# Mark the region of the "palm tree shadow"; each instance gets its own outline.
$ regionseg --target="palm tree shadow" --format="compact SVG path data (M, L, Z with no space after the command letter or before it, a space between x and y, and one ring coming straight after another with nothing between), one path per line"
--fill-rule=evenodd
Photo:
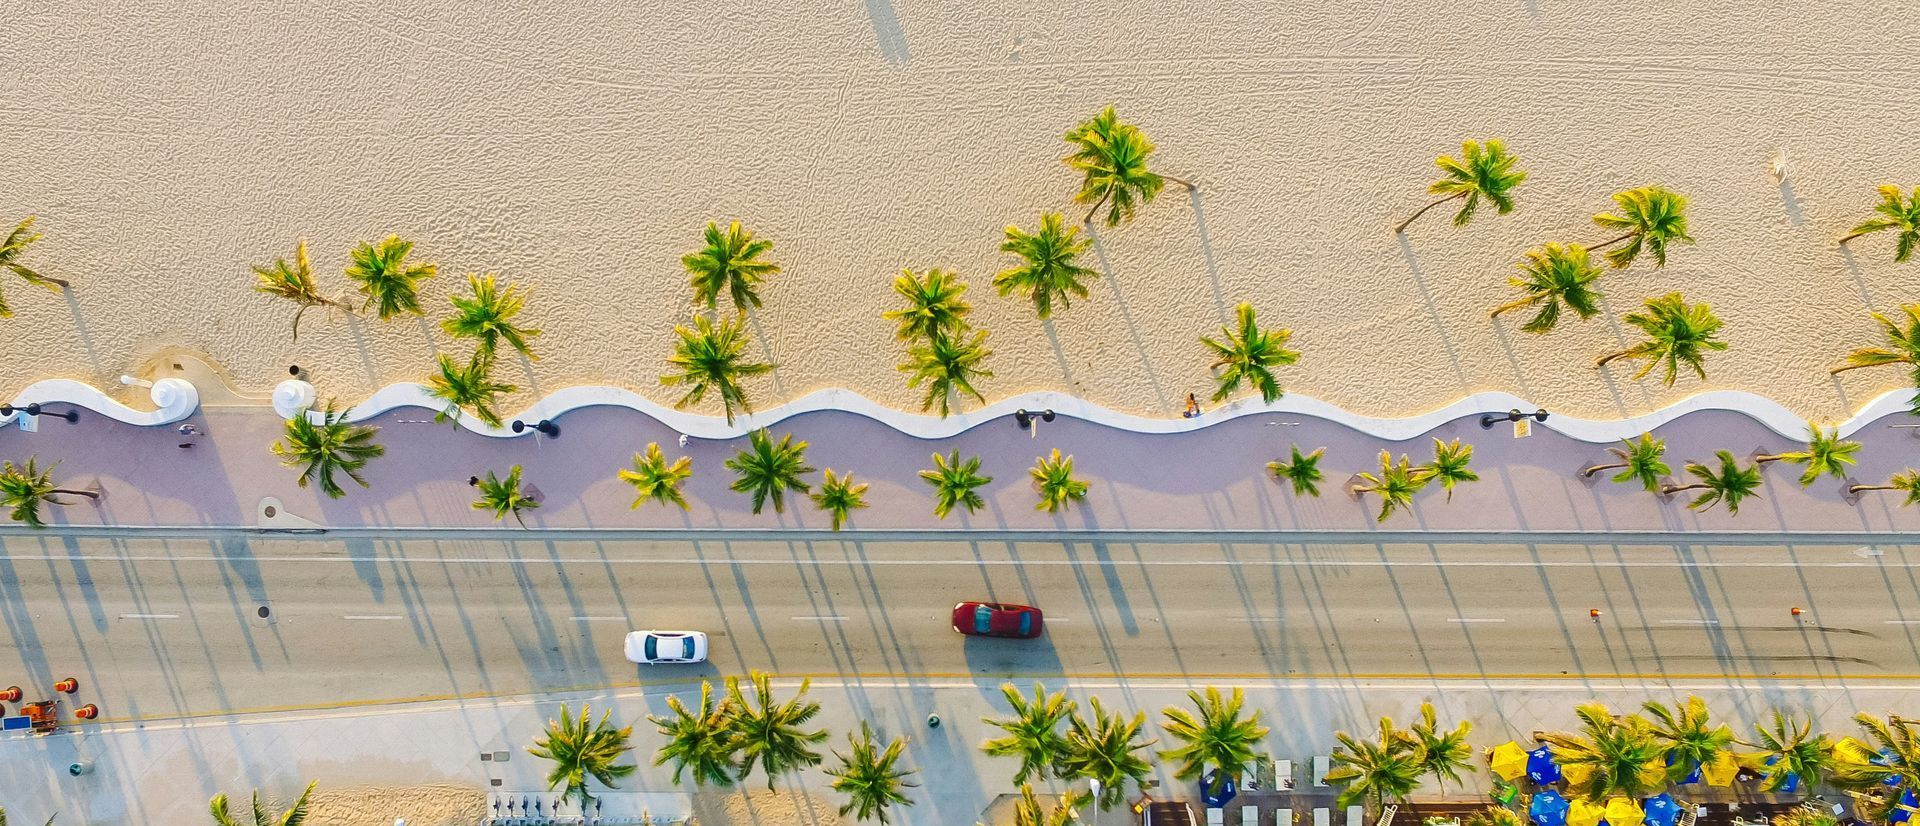
M753 330L755 340L762 352L762 357L767 364L776 365L775 369L767 371L773 385L774 395L780 400L784 401L786 394L781 381L781 374L777 367L779 363L774 354L757 313L749 309L745 314L748 322Z
M1054 354L1064 380L1067 385L1078 388L1078 384L1074 379L1071 367L1065 356L1052 319L1042 320L1042 327Z
M365 333L362 329L360 317L348 312L346 319L350 332L353 337L356 351L360 358L361 365L365 373L368 388L378 388L379 374L368 347Z
M518 359L526 382L525 389L535 394L535 400L537 401L541 391L531 360L523 354L519 354Z
M1799 202L1789 178L1782 176L1778 182L1781 199L1790 225L1797 228L1805 226L1807 222L1804 211Z
M1493 319L1491 325L1500 341L1502 352L1506 357L1515 379L1516 385L1522 394L1531 398L1533 393L1522 365L1515 351L1512 338L1509 334L1504 323L1499 319Z
M1200 190L1196 187L1188 192L1192 208L1196 231L1200 244L1209 279L1217 314L1222 325L1229 324L1228 305L1224 297L1214 252L1206 226Z
M61 292L67 303L73 320L75 337L80 342L90 364L96 374L104 370L89 327L82 313L74 291L70 288L62 288Z
M1847 271L1855 286L1861 299L1862 305L1871 310L1874 306L1868 286L1865 281L1860 267L1851 249L1846 244L1839 244L1838 250L1846 266Z
M420 329L428 355L435 360L439 358L440 352L433 334L434 327L427 321L424 315L417 315L416 321Z
M1463 368L1459 353L1447 331L1427 286L1423 271L1410 243L1404 234L1398 234L1396 241L1422 299L1425 308L1448 354L1450 364L1462 391L1471 390L1471 385Z
M1119 281L1114 274L1104 249L1104 242L1095 225L1089 224L1088 228L1099 265L1114 293L1116 304L1127 326L1130 338L1145 370L1145 375L1153 388L1157 406L1167 408L1171 403L1150 355L1145 347Z

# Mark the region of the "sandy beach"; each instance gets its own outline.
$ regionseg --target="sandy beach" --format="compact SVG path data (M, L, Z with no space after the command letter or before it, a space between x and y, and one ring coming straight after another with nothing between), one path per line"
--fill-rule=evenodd
M1833 243L1870 211L1876 184L1920 185L1919 16L1901 0L1853 3L1512 0L1470 7L1410 0L1111 3L891 0L703 4L258 2L119 9L47 0L10 18L0 172L6 220L40 214L36 268L74 283L69 297L6 282L17 317L0 323L0 394L53 375L110 385L152 351L184 345L224 364L241 384L266 390L293 361L310 368L322 393L350 402L391 381L424 379L436 351L467 352L428 322L307 319L297 346L287 338L291 307L252 292L249 266L286 255L305 236L324 289L337 293L350 246L398 232L442 270L424 293L436 321L469 272L491 272L534 289L525 320L541 329L538 364L502 363L501 377L523 387L515 404L569 383L614 383L669 401L657 380L690 297L679 263L709 219L737 219L776 244L774 276L752 326L778 372L750 386L760 406L837 385L902 408L918 404L894 366L905 352L882 317L901 267L955 269L971 287L975 323L992 332L988 396L1060 388L1120 410L1176 416L1185 393L1209 387L1200 344L1241 299L1293 333L1303 361L1283 374L1287 388L1373 414L1416 413L1480 389L1507 389L1554 410L1586 417L1638 413L1707 388L1755 390L1815 419L1836 419L1908 376L1894 367L1828 378L1826 368L1879 333L1866 313L1920 300L1920 263L1891 264L1891 236ZM1161 170L1200 181L1194 197L1173 186L1131 225L1100 231L1092 296L1043 326L1023 300L992 295L1001 227L1072 207L1060 133L1110 103L1154 138ZM1609 316L1536 337L1485 314L1515 294L1505 281L1524 249L1547 240L1594 242L1611 192L1656 182L1690 196L1694 246L1677 248L1663 271L1642 264L1603 278ZM1673 289L1720 312L1731 349L1709 359L1710 379L1664 387L1593 369L1594 358L1629 341L1617 316ZM1397 240L1388 227L1424 203L1434 155L1486 136L1505 138L1530 173L1516 212L1453 229L1438 210ZM1769 159L1787 150L1786 181L1769 176Z

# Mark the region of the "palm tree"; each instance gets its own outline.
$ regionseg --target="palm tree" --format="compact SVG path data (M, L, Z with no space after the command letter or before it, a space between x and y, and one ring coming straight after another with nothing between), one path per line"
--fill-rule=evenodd
M320 490L331 498L342 498L346 492L335 479L335 473L342 473L365 489L369 485L359 472L368 461L384 454L384 447L372 442L377 428L349 423L330 401L324 410L321 424L314 424L308 411L287 420L283 439L270 446L274 454L281 457L283 466L303 468L296 484L303 488L316 479Z
M758 515L769 498L777 513L784 513L784 493L789 490L804 494L810 492L810 485L799 477L804 474L815 470L804 463L804 453L809 444L804 441L794 444L792 434L787 434L777 443L773 442L765 429L751 432L749 448L738 452L734 457L725 461L725 466L735 472L737 477L729 488L735 492L751 494L752 512Z
M1458 784L1462 782L1461 771L1471 772L1475 770L1472 760L1473 750L1465 740L1472 729L1472 723L1462 720L1452 731L1441 731L1437 724L1435 710L1430 701L1423 701L1420 711L1421 720L1413 725L1411 731L1403 733L1409 737L1415 748L1416 762L1421 776L1431 776L1442 788L1448 780Z
M1483 810L1472 813L1463 820L1464 826L1529 826L1531 821L1512 810L1503 806L1490 804Z
M962 297L967 288L951 271L929 269L922 278L909 269L893 280L893 291L907 301L905 308L883 312L883 318L899 323L895 335L901 342L963 334L967 327L966 317L972 306Z
M1811 719L1796 723L1792 717L1775 708L1771 716L1771 727L1755 723L1756 740L1742 744L1761 750L1746 761L1750 767L1767 771L1767 776L1761 787L1762 791L1775 791L1787 784L1789 775L1796 776L1806 789L1818 785L1833 769L1832 745L1826 733L1813 734Z
M999 295L1006 296L1016 291L1028 294L1039 319L1046 320L1051 317L1055 300L1063 310L1070 307L1070 295L1085 299L1090 293L1082 280L1096 277L1096 272L1077 263L1076 258L1089 248L1091 241L1079 237L1080 226L1064 226L1064 216L1056 211L1042 214L1040 225L1036 232L1029 234L1017 226L1009 225L1004 230L1005 240L1000 247L1001 251L1018 257L1022 263L996 274L992 282Z
M1850 233L1840 239L1839 243L1843 244L1862 235L1888 229L1898 229L1894 259L1895 263L1909 260L1916 243L1920 243L1920 188L1915 188L1912 194L1904 203L1899 188L1891 185L1882 185L1877 190L1883 201L1873 208L1881 217L1871 218L1854 227Z
M1457 438L1448 443L1434 437L1434 460L1414 472L1424 477L1423 482L1438 481L1446 492L1446 498L1449 502L1454 488L1459 483L1479 481L1480 476L1469 468L1473 451L1472 445L1464 444Z
M811 494L811 498L817 507L829 514L833 531L839 531L852 510L867 508L864 495L869 486L865 483L855 483L851 471L837 479L832 469L824 470L824 478L818 492Z
M21 263L18 258L36 241L42 238L42 234L32 231L31 227L37 216L28 216L15 227L0 246L0 268L10 271L32 284L40 285L56 293L70 286L66 280L43 275ZM2 296L0 296L0 317L12 317L13 312Z
M466 366L462 367L446 354L438 355L439 374L430 377L428 394L447 402L448 406L436 414L435 421L456 422L464 409L470 409L481 422L491 427L501 427L503 420L495 408L499 395L516 391L518 387L491 379L492 358L482 350L477 350L472 356Z
M1057 448L1052 450L1050 457L1037 457L1035 466L1030 469L1030 475L1039 494L1039 500L1035 509L1057 512L1075 502L1083 501L1089 490L1089 483L1073 478L1073 458L1070 454L1063 459Z
M414 245L396 235L391 235L377 244L362 242L351 251L351 262L346 269L346 276L356 283L365 300L364 306L377 307L377 316L384 321L402 313L422 314L418 293L422 282L437 275L437 265L433 263L411 264L406 260Z
M1707 352L1727 350L1728 345L1716 338L1722 323L1705 302L1687 305L1678 291L1646 300L1647 313L1628 313L1622 320L1640 329L1648 336L1647 340L1633 347L1600 358L1596 363L1597 368L1620 358L1645 359L1645 364L1631 377L1635 380L1643 378L1657 365L1664 365L1663 383L1671 388L1682 365L1691 368L1701 379L1705 380L1704 361Z
M1772 826L1840 826L1840 820L1831 811L1803 806L1794 806L1783 813L1773 816L1770 822ZM1883 815L1868 814L1865 821L1871 823L1885 823L1890 821ZM1862 803L1872 804L1870 799ZM1871 810L1871 804L1864 807Z
M649 443L644 453L638 453L633 456L633 469L618 469L617 478L630 484L635 488L636 498L629 509L636 509L644 502L650 500L663 504L674 504L688 511L688 504L680 488L692 474L690 457L684 456L671 463L666 462L658 443Z
M1357 496L1367 493L1378 494L1382 500L1382 508L1377 518L1377 522L1384 522L1397 508L1411 508L1413 495L1423 488L1429 479L1421 470L1413 467L1408 456L1402 455L1398 464L1393 463L1390 451L1380 453L1381 472L1377 475L1365 472L1357 474L1360 483L1349 488L1350 493Z
M1656 439L1649 433L1645 433L1637 440L1623 440L1624 448L1607 448L1608 452L1617 457L1617 462L1590 466L1581 471L1582 478L1589 477L1598 472L1617 469L1622 471L1610 478L1618 484L1636 480L1649 492L1659 492L1665 477L1671 473L1671 469L1664 461L1665 445L1664 440Z
M1023 784L1020 790L1021 798L1015 803L1014 826L1077 826L1079 821L1078 810L1086 805L1088 796L1083 792L1071 789L1057 796L1051 810L1044 808L1030 785Z
M1920 781L1920 734L1915 731L1916 722L1895 715L1885 720L1867 713L1857 713L1854 718L1877 748L1873 760L1863 763L1851 760L1839 761L1829 768L1843 784L1862 786L1874 786L1892 781L1902 787L1911 788Z
M1664 750L1646 720L1636 715L1614 716L1603 704L1585 703L1576 707L1576 715L1581 721L1581 733L1542 732L1535 735L1550 746L1559 764L1564 767L1583 766L1592 771L1582 786L1569 790L1583 793L1593 801L1616 795L1639 798L1648 796L1664 784L1665 769L1659 762Z
M1215 770L1213 781L1207 792L1217 796L1228 779L1240 777L1255 760L1255 749L1268 732L1268 727L1260 724L1260 714L1257 710L1242 719L1244 697L1241 688L1235 687L1228 700L1215 686L1207 686L1204 695L1191 689L1187 693L1199 716L1181 708L1169 706L1163 710L1163 727L1169 736L1181 743L1179 747L1159 752L1162 759L1178 762L1174 778L1184 781L1198 780L1209 766Z
M748 677L755 690L752 702L743 694L737 677L727 677L726 682L729 700L737 710L732 718L740 765L738 779L745 780L758 762L766 776L769 791L773 789L775 777L783 773L819 764L823 757L809 747L828 739L826 730L803 731L802 727L819 714L820 703L803 700L810 687L810 680L803 680L794 697L780 704L774 701L769 675L755 670Z
M1018 757L1021 762L1012 782L1023 785L1031 777L1045 778L1063 758L1068 743L1059 730L1061 723L1073 715L1075 704L1061 692L1047 694L1042 684L1034 683L1033 698L1029 702L1011 682L1001 685L1002 693L1012 707L1012 716L1002 719L983 717L981 721L1007 732L1004 736L984 741L981 745L982 752L994 757Z
M1335 733L1340 746L1332 754L1332 769L1323 777L1327 783L1346 783L1337 798L1337 805L1343 807L1362 804L1372 811L1378 812L1388 801L1403 802L1418 784L1421 768L1416 746L1403 733L1395 730L1390 719L1381 717L1378 741L1360 740L1343 731Z
M992 352L983 345L989 333L983 330L975 332L971 340L966 339L964 331L954 338L938 332L924 343L913 345L909 351L908 361L898 366L899 371L908 373L908 388L917 388L924 382L926 386L921 408L923 412L938 406L942 419L950 414L953 400L958 396L971 395L984 405L986 398L972 385L975 380L992 377L993 373L979 366Z
M597 723L589 724L590 708L584 703L577 720L569 714L566 704L562 703L558 717L549 722L547 732L527 750L531 755L554 763L546 778L550 791L564 784L563 797L577 797L582 808L593 799L586 788L589 776L608 788L616 788L618 780L634 773L638 767L631 765L617 765L617 761L631 748L628 743L633 727L613 728L610 723L610 710Z
M1528 173L1513 168L1518 158L1508 152L1503 142L1497 139L1489 139L1484 146L1473 140L1463 141L1461 161L1445 155L1437 157L1435 163L1446 175L1428 185L1428 193L1444 196L1427 204L1395 228L1395 234L1403 233L1409 225L1430 209L1455 200L1466 199L1452 220L1455 227L1467 225L1476 212L1482 198L1495 205L1499 214L1508 214L1514 207L1510 192L1526 179Z
M1523 297L1495 308L1489 318L1496 318L1503 313L1524 308L1535 308L1535 315L1520 327L1523 332L1543 334L1553 329L1560 317L1563 306L1585 321L1600 312L1599 302L1603 295L1591 284L1603 274L1603 270L1593 262L1588 251L1579 244L1549 244L1525 252L1525 260L1518 265L1525 277L1510 277L1509 282L1524 293Z
M734 759L736 744L733 717L737 710L726 697L715 703L712 683L702 680L699 708L691 711L676 695L669 694L666 699L672 717L650 715L648 719L667 740L654 755L653 766L673 764L672 782L680 785L683 772L690 772L695 785L703 787L709 783L719 786L731 786L736 765Z
M531 361L540 360L530 349L529 340L540 335L540 330L518 326L512 321L523 309L527 294L512 286L502 289L497 286L493 273L480 277L469 273L468 277L471 296L453 296L449 298L456 310L456 314L442 321L442 330L457 338L471 338L479 341L479 350L490 358L495 355L498 343L503 341Z
M975 490L992 482L994 478L978 474L981 463L980 457L961 458L956 448L950 458L937 453L932 454L934 468L919 471L919 476L934 487L935 495L934 515L943 520L956 506L964 507L969 515L984 506L984 500Z
M1870 315L1882 325L1889 347L1868 347L1858 348L1849 353L1841 365L1830 369L1830 374L1836 375L1850 370L1894 364L1920 365L1920 304L1908 304L1901 308L1906 326L1905 330L1891 318L1876 312Z
M778 265L757 259L773 247L772 241L754 239L752 233L743 230L739 221L732 221L723 235L716 222L709 222L704 233L705 247L682 257L682 263L689 275L696 303L716 310L719 293L726 290L738 312L744 314L748 306L761 307L761 301L756 289L766 277L779 271Z
M317 780L309 783L301 795L290 808L276 818L261 803L258 790L252 792L251 826L301 826L308 816L311 795L317 786ZM234 819L229 810L229 799L223 792L211 798L209 808L214 826L242 826L242 821ZM0 817L0 826L5 826L4 819ZM53 821L49 818L49 826Z
M1722 501L1726 503L1729 514L1737 514L1739 503L1749 496L1756 495L1764 480L1758 465L1742 468L1731 452L1722 450L1715 453L1719 463L1718 469L1698 462L1688 462L1684 469L1700 481L1694 483L1666 485L1661 490L1662 495L1694 490L1703 491L1686 507L1690 510L1705 510Z
M270 265L253 265L252 270L258 278L253 291L288 299L298 306L292 322L293 340L297 342L299 321L306 310L316 306L325 306L351 312L351 307L342 301L325 297L320 292L312 276L307 246L304 239L298 239L293 263L289 264L286 258L278 258Z
M1848 487L1849 496L1855 496L1864 491L1893 491L1904 492L1908 496L1899 504L1903 507L1920 503L1920 470L1908 469L1891 476L1884 485L1869 485L1855 484Z
M1296 364L1301 354L1285 347L1292 333L1287 329L1262 333L1256 323L1255 312L1251 304L1242 302L1236 308L1238 332L1223 326L1221 340L1203 336L1200 340L1217 356L1211 367L1216 373L1217 388L1211 399L1224 400L1238 390L1242 380L1246 381L1259 391L1264 402L1272 403L1284 394L1272 371L1274 367Z
M521 489L522 467L517 464L512 466L507 476L503 480L490 469L484 478L475 478L474 485L479 491L479 498L471 504L474 509L492 512L498 521L511 514L524 529L523 512L540 508L540 502L526 495Z
M699 403L711 389L720 397L727 423L733 424L735 408L748 413L753 412L748 399L739 382L741 378L764 374L774 369L774 364L747 362L745 352L748 340L744 327L730 320L722 320L717 324L704 317L695 317L693 329L676 324L675 332L678 337L674 353L667 361L681 372L662 376L660 380L664 386L688 385L688 391L675 404L676 409L683 409Z
M1701 766L1714 763L1721 754L1730 752L1736 738L1731 728L1724 724L1712 725L1704 700L1690 694L1686 700L1670 709L1658 701L1648 701L1643 704L1655 737L1664 744L1664 761L1667 767L1667 783L1679 783Z
M1151 202L1163 187L1165 180L1172 180L1192 190L1195 184L1171 176L1154 173L1148 169L1148 159L1156 147L1134 124L1119 121L1113 107L1109 106L1101 113L1066 132L1063 139L1075 149L1063 162L1084 174L1081 190L1075 196L1075 202L1093 204L1082 223L1090 223L1103 205L1107 207L1106 225L1115 226L1131 218L1137 208Z
M100 491L60 488L52 481L51 476L56 464L44 470L37 468L37 457L30 456L22 466L16 466L9 460L0 465L0 504L11 509L10 518L34 528L46 527L38 511L42 502L58 505L70 504L56 497L63 495L79 495L98 501Z
M1860 442L1839 439L1837 426L1824 432L1815 424L1810 421L1807 425L1810 434L1805 450L1755 456L1758 466L1779 460L1802 465L1806 468L1798 480L1804 489L1824 474L1843 480L1847 478L1847 469L1857 463L1852 455L1861 449Z
M851 755L833 752L841 762L841 767L825 770L833 778L832 789L847 795L847 802L840 807L839 814L843 817L853 813L861 821L876 819L883 825L889 822L888 808L893 805L912 806L913 802L901 790L919 785L907 779L915 770L894 768L904 754L906 737L894 737L883 750L878 746L868 723L862 720L860 737L848 733Z
M1091 720L1076 713L1069 719L1063 747L1056 762L1058 775L1064 779L1085 778L1100 784L1095 803L1102 809L1109 809L1124 802L1129 782L1137 788L1143 788L1152 770L1147 758L1134 753L1148 748L1158 741L1140 737L1146 718L1145 712L1138 712L1130 719L1117 712L1108 712L1097 697L1090 697Z
M1289 461L1269 461L1266 466L1269 471L1277 480L1289 483L1295 496L1319 496L1318 484L1325 478L1317 464L1325 452L1325 447L1318 448L1304 455L1296 444L1290 448L1291 456Z
M1621 230L1622 234L1590 247L1594 252L1624 241L1626 246L1605 253L1613 268L1624 268L1633 263L1643 249L1653 257L1656 267L1664 267L1668 245L1674 243L1693 243L1694 239L1687 233L1686 198L1663 187L1649 186L1616 193L1613 197L1618 207L1618 214L1604 213L1594 216L1594 223L1603 228Z

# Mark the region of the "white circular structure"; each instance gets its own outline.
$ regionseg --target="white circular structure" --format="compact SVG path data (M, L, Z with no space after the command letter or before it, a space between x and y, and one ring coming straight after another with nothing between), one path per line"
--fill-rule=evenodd
M272 394L272 406L281 417L291 419L305 412L312 407L317 398L317 392L313 385L303 380L289 379L278 384Z

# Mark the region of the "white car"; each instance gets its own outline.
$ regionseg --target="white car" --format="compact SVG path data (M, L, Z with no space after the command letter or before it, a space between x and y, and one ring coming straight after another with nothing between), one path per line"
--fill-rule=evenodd
M624 652L627 659L637 664L660 664L697 663L706 661L708 654L708 637L704 632L689 631L644 630L631 632L625 637Z

